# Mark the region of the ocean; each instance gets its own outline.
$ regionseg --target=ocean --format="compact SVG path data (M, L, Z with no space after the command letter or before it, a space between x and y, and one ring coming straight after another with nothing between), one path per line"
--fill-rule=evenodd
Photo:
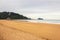
M26 21L33 22L44 23L53 23L60 24L60 20L28 20Z
M24 21L29 22L40 23L45 23L56 24L60 24L60 20L17 20L20 21Z

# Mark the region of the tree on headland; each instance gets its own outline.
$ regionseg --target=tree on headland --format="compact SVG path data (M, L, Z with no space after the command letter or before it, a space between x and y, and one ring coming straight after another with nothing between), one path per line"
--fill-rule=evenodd
M28 19L28 18L22 15L16 14L18 13L11 12L9 16L10 19Z
M8 16L8 12L0 12L0 19L6 19Z
M30 19L28 17L21 15L17 13L11 12L0 12L0 19Z

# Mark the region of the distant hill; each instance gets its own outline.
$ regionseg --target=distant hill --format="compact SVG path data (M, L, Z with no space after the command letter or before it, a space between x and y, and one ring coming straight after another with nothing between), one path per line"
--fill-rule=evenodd
M42 18L38 18L38 20L45 20Z
M0 12L0 19L30 19L28 17L21 15L17 13L11 12Z

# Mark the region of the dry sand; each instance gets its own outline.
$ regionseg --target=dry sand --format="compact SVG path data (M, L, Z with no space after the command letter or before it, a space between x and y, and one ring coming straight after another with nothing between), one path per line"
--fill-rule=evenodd
M60 24L54 24L40 23L34 23L21 21L17 21L7 20L0 20L0 40L60 40Z

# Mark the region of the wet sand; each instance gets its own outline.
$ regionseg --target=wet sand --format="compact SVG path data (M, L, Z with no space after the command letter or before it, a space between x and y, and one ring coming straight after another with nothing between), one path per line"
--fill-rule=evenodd
M37 23L27 22L21 21L7 20L0 20L0 40L60 40L60 24L53 24L41 23Z

